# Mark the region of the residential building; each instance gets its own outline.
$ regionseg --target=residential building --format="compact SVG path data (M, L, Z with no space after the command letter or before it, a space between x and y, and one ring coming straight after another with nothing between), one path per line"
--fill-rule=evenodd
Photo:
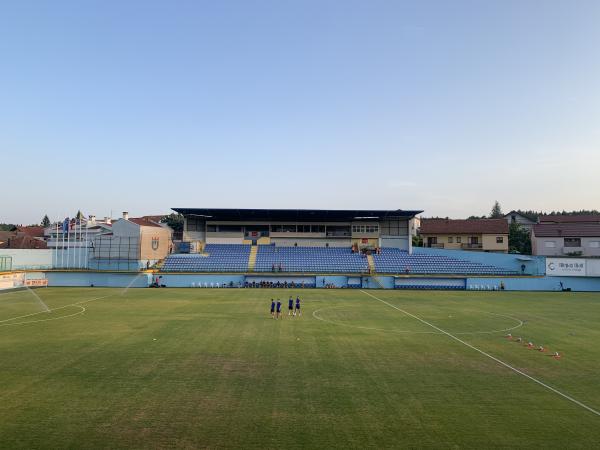
M538 222L533 218L525 215L513 210L507 214L504 215L504 217L507 221L509 225L513 223L518 223L522 227L526 229L531 232L532 227Z
M422 219L420 232L425 247L459 250L466 250L507 253L509 228L508 222L504 219L472 219L462 220L440 219Z
M571 216L573 222L567 222L564 218L569 216L555 216L550 219L546 215L545 222L535 225L532 232L532 251L533 255L549 256L579 256L600 257L600 219L596 216Z

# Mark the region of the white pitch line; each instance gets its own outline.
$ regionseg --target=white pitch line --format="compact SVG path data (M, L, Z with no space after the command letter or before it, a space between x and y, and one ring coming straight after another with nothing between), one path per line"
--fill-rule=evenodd
M41 311L34 313L24 315L10 318L8 319L0 320L0 324L14 320L41 314L45 314L72 306L78 306L79 304L86 303L98 300L112 296L113 294L103 296L87 300L85 300L71 304L65 305L60 307L52 308L46 311ZM31 321L27 323L32 323Z
M83 314L86 310L85 307L77 305L70 305L81 309L77 312L76 313L64 316L57 317L46 319L42 319L38 320L28 321L12 323L8 323L0 324L0 327L22 325L36 323L48 321L58 320L67 318L72 317Z
M452 334L421 318L392 304L389 303L363 290L360 291L365 294L401 312L406 315L415 319L432 328L437 330L443 334L489 358L518 374L523 376L530 380L568 400L590 412L600 417L600 412L571 397L518 369L480 349L466 342Z

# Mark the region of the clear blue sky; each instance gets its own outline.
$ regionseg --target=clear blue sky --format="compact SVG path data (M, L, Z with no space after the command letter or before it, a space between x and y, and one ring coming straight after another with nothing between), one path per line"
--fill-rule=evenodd
M432 215L457 217L487 213L497 198L505 208L544 209L600 208L600 1L324 1L78 1L4 2L0 8L0 145L1 183L0 222L37 223L45 212L53 219L77 212L102 216L128 209L134 215L168 212L170 207L419 208Z

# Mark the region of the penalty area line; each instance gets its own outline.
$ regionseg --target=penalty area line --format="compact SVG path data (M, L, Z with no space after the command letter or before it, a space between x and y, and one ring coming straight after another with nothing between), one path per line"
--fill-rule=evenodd
M390 307L397 310L406 315L434 329L456 341L470 348L516 373L532 381L569 401L594 414L600 417L600 412L590 407L570 396L552 387L520 370L497 358L450 333L423 319L411 313L381 299L363 290L360 291L380 302L385 304Z

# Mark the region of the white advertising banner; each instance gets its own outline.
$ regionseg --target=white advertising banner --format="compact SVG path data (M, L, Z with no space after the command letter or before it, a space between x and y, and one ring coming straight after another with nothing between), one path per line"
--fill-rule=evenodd
M5 289L9 289L17 287L22 287L25 283L25 273L9 273L0 275L0 290Z
M546 272L547 276L586 276L586 259L572 258L550 258L549 256L546 260Z
M588 259L586 263L587 275L587 276L594 277L600 277L600 259L596 258L592 258L594 259Z

